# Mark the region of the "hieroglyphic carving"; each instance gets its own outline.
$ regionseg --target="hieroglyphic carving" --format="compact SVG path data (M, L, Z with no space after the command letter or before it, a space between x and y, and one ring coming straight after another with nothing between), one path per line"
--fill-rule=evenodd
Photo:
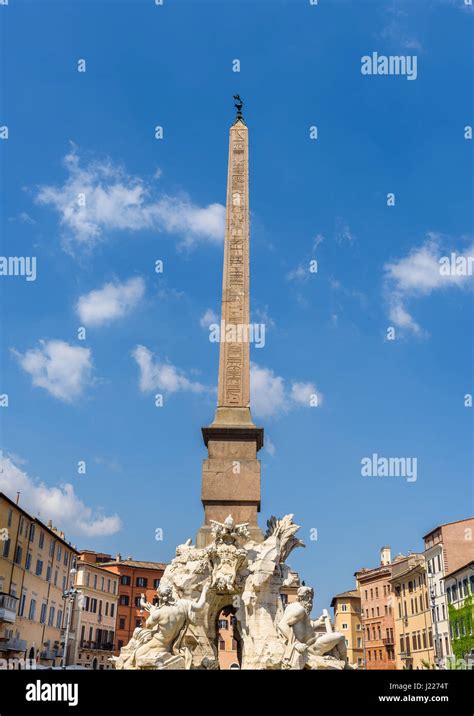
M222 315L223 324L246 325L249 321L249 300L248 289L249 285L248 266L249 244L248 223L248 140L246 127L240 125L231 129L227 200L227 219L225 241L225 258ZM221 354L219 382L219 405L236 406L247 406L249 401L249 343L237 340L228 343L221 337Z

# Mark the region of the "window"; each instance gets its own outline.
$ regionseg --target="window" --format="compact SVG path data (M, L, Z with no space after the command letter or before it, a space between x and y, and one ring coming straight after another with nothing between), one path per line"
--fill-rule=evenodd
M43 561L38 559L36 564L36 568L35 573L37 576L41 576L43 568Z
M136 580L136 586L146 588L147 586L148 581L147 578L142 577L138 577Z
M359 638L357 638L357 646L358 648L362 648L362 640L359 636Z
M25 569L28 570L30 569L32 557L31 552L28 552L27 555L25 562Z
M54 557L55 545L55 543L53 539L51 539L50 544L49 556L52 558Z
M89 611L89 605L90 599L87 595L85 598L84 596L83 606L83 610L85 611Z
M66 576L63 576L62 583L62 587L63 593L66 589Z
M113 593L115 596L116 592L117 582L114 581L113 584Z
M417 648L416 635L417 634L413 633L412 638L412 646L413 650L416 650Z
M378 598L378 587L376 587L375 590L375 597Z
M12 509L9 509L8 514L7 528L8 526L9 528L12 524L12 521L13 513Z
M97 599L93 598L91 598L90 603L90 610L92 613L96 613L97 611Z
M30 602L29 612L28 617L28 619L33 620L34 620L35 616L36 604L36 600L32 598Z
M2 556L7 559L8 559L10 548L11 541L12 540L8 539L4 542Z
M158 578L153 580L153 585L154 589L158 589L158 588L160 584L160 579Z
M446 591L448 603L452 603L451 589L449 586Z
M127 585L127 586L131 584L131 577L127 575L122 575L120 579L120 583L123 585Z
M29 537L29 541L32 542L34 541L35 533L35 525L32 523L30 526Z
M40 618L40 624L45 624L46 620L47 607L47 603L45 602L44 601L41 607Z
M119 628L120 630L124 630L125 628L125 618L121 617L119 619Z
M48 581L49 582L51 578L51 566L49 566L47 567L46 576L46 581Z
M26 594L23 592L20 598L18 611L18 615L23 618L24 613L26 598Z
M426 630L423 630L422 634L423 648L426 648L427 646Z
M342 604L341 607L341 611L343 612L347 612L347 604Z
M107 579L107 592L111 593L110 592L110 586L111 580L109 579Z
M97 576L95 573L94 577L93 584L94 589L97 589Z
M105 616L108 616L109 607L109 603L107 602L105 602Z
M342 623L342 625L341 625L343 630L348 630L348 624L346 623Z
M219 649L221 650L225 650L225 641L223 640L219 640Z
M40 532L39 539L39 548L42 549L44 545L44 532Z
M218 629L227 630L228 628L228 624L226 619L219 619L218 622Z
M127 606L129 605L129 597L126 595L121 595L119 599L119 601L120 605Z
M51 606L50 609L49 613L48 626L53 626L54 622L55 611L55 607Z
M57 629L61 629L62 623L62 610L60 609L59 608L57 616L56 627Z
M14 562L17 564L21 564L22 558L22 547L19 545L17 545L15 551Z
M65 564L63 565L67 567L68 564L68 560L69 556L67 551L65 550L63 563Z
M112 603L110 606L110 616L113 617L115 616L115 604Z
M58 544L57 552L56 557L59 562L61 559L62 552L62 548L61 545Z
M124 643L123 640L118 640L117 647L119 651L123 646Z

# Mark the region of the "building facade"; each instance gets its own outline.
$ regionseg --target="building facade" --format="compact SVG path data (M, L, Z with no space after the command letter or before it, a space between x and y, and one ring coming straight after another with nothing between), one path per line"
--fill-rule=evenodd
M391 582L394 599L396 657L396 669L415 669L432 668L435 664L435 655L433 643L433 630L425 559L423 554L413 554L400 560L392 566L392 573Z
M334 611L334 629L344 635L347 648L347 657L348 663L359 668L364 668L364 640L361 613L361 598L358 590L351 590L339 594L334 597L331 602L331 606Z
M392 588L390 583L392 567L390 548L384 546L381 550L380 566L372 569L364 568L355 573L357 590L361 599L361 612L365 652L365 669L370 670L391 670L396 668L395 651L393 601Z
M118 599L115 632L114 652L117 656L120 649L128 643L135 628L143 626L149 614L140 607L140 598L143 593L148 603L157 603L156 591L167 565L163 563L132 560L132 558L123 559L119 553L115 560L101 562L102 568L118 576Z
M72 578L71 572L78 552L65 538L65 534L52 526L51 521L46 525L4 494L0 493L0 595L0 659L29 659L48 666L59 665L63 654L65 610L64 591L71 586Z
M450 630L450 637L454 656L456 660L462 659L468 661L468 668L474 669L474 561L471 560L444 577L445 591L448 603L448 607Z
M104 670L114 668L109 660L113 653L115 642L115 630L119 592L119 576L102 567L97 560L106 556L110 561L111 555L101 555L89 550L80 552L77 562L77 573L75 577L75 587L81 593L74 601L67 664L74 664L87 668Z
M469 518L462 520L440 525L424 536L424 554L427 565L430 598L432 610L433 632L436 662L442 668L446 667L447 661L453 658L447 596L445 590L445 576L457 569L474 557L473 551L474 527L474 518Z

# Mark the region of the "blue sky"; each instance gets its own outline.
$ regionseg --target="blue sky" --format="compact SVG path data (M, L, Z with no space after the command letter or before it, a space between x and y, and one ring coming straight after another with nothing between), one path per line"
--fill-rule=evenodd
M464 127L472 124L472 13L460 0L288 2L181 2L125 1L13 2L0 8L4 50L0 124L8 126L9 137L1 142L3 256L36 256L37 278L1 276L2 306L1 390L10 400L1 413L4 466L0 487L11 496L20 488L21 504L62 527L77 546L164 562L202 525L200 500L201 462L206 453L199 431L214 415L218 348L207 339L206 312L219 312L222 268L222 234L229 128L234 116L232 94L241 93L250 139L251 237L251 303L253 320L266 323L266 347L250 349L256 367L251 404L255 421L264 426L268 447L262 451L262 527L269 516L293 513L307 547L290 558L306 583L315 586L317 608L327 607L333 594L352 587L354 570L378 564L379 548L387 543L395 553L422 548L422 535L437 524L472 515L472 409L464 406L464 396L472 392L472 276L439 277L439 256L473 255L472 140L464 139ZM418 458L417 480L361 477L361 458L374 454ZM372 53L417 56L417 78L361 75L361 56ZM295 384L313 387L323 398L316 409L293 397ZM164 393L164 408L153 405L156 392ZM318 273L308 273L309 260L318 260ZM163 126L163 139L155 139L155 126ZM318 140L310 139L310 126L318 127ZM163 260L163 274L155 273L155 261ZM78 340L78 327L86 327L86 340ZM86 461L86 474L78 474L78 461ZM386 206L389 192L395 193L395 206ZM395 327L395 340L386 340L389 326ZM78 60L86 60L86 72L78 72ZM77 206L82 189L87 206Z

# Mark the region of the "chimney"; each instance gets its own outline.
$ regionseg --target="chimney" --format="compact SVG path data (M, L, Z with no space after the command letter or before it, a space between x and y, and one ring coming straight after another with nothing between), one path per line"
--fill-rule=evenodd
M380 553L380 561L382 566L386 566L390 564L391 562L391 551L389 546L385 546L387 547L382 547Z
M117 553L116 556L116 561L120 562L122 559L122 557L120 553Z

